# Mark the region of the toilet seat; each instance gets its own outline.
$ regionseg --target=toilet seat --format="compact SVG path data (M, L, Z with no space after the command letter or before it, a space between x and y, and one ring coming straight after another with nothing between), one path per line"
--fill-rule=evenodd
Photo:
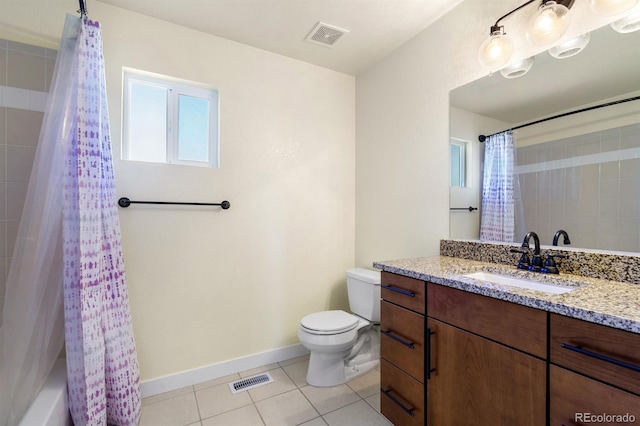
M302 318L300 325L308 332L314 334L323 335L338 334L347 332L357 327L359 323L359 321L357 317L341 310L332 310L313 313Z

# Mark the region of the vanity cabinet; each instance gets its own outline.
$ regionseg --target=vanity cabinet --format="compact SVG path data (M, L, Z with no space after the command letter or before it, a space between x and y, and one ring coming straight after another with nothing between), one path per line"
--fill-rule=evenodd
M640 420L640 334L564 316L494 298L382 271L381 334L381 411L395 426L410 425L535 425L626 424ZM623 416L619 417L603 417L600 424L597 416Z
M425 306L426 287L423 281L389 273L382 271L381 280L381 303L380 346L381 362L380 366L381 376L381 394L380 401L382 414L396 426L407 425L425 425L424 357L425 351Z
M427 379L427 423L440 426L468 424L516 425L545 425L546 419L546 312L464 291L429 283L427 287L427 332L430 336L426 359Z
M555 314L550 315L550 408L551 424L573 425L587 423L585 415L631 415L640 420L640 335L634 333ZM609 424L617 423L610 420Z

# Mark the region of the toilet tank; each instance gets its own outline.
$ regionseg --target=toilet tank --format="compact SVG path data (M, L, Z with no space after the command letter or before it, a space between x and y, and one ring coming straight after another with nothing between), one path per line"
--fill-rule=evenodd
M349 303L351 312L361 317L373 322L380 322L380 304L381 292L380 288L381 276L381 271L360 268L347 269L347 283Z

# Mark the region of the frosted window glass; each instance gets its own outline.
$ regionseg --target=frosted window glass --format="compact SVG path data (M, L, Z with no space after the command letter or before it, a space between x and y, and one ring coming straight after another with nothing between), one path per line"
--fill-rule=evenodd
M178 148L178 156L179 160L209 162L209 136L210 132L209 121L209 100L180 94L179 99Z
M167 89L163 87L132 82L130 87L129 114L129 140L128 147L130 160L157 162L166 162L167 156Z

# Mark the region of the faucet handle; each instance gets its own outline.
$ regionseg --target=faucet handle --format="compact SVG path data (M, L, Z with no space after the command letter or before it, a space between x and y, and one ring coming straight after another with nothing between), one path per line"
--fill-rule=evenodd
M568 257L566 255L558 254L549 254L546 261L545 262L544 267L540 268L540 272L544 273L559 274L559 271L555 262L554 258L564 258Z
M514 248L510 250L510 252L515 253L521 253L521 257L520 257L518 265L518 269L528 269L531 263L530 259L529 258L529 250L523 248L519 249Z

